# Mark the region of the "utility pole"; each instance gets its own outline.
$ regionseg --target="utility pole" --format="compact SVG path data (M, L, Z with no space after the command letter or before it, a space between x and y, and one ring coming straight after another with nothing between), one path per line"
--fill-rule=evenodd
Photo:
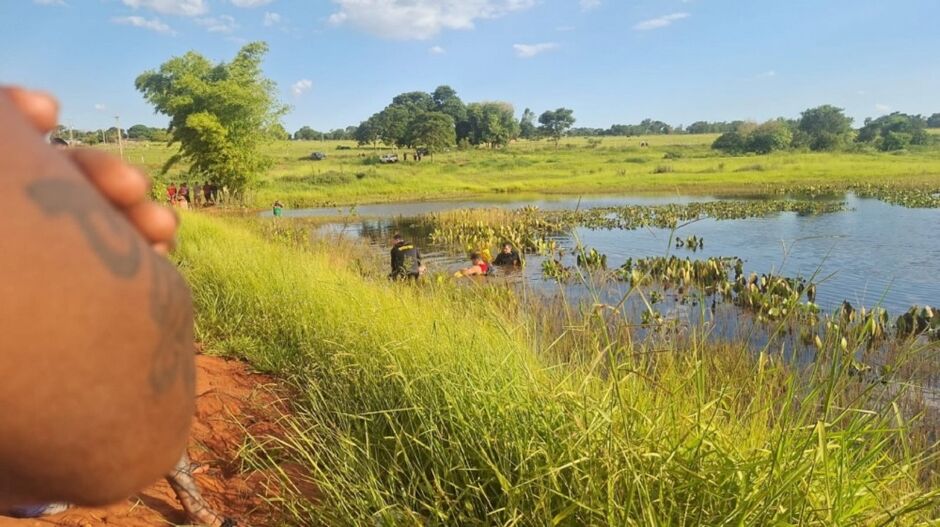
M120 156L123 162L124 159L123 142L122 138L122 134L120 125L119 116L115 116L116 123L118 142Z

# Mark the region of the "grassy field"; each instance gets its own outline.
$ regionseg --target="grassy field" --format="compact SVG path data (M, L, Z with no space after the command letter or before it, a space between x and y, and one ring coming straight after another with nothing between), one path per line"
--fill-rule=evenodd
M563 303L532 309L505 289L434 282L416 286L389 283L379 276L372 259L353 244L312 240L283 222L256 223L188 213L176 257L191 284L197 306L197 335L210 352L245 358L260 369L276 372L297 385L293 416L285 418L286 438L259 437L245 448L245 463L281 477L277 499L287 525L572 525L909 525L937 517L939 503L929 470L933 455L907 416L916 414L897 385L861 382L852 371L854 342L826 341L812 364L790 364L776 353L757 353L742 345L705 345L698 334L637 344L602 311L574 312ZM317 496L303 495L304 478L319 488ZM898 356L926 353L914 347Z
M376 156L392 151L381 146L376 150L349 142L284 141L271 144L268 153L274 162L270 171L247 197L247 205L264 209L277 198L290 207L336 204L343 205L408 200L426 200L471 197L517 199L532 195L559 194L665 193L741 195L808 185L833 185L837 187L866 183L908 186L940 185L940 147L926 147L902 153L858 152L820 153L786 152L763 156L723 156L708 148L715 135L676 135L622 138L618 137L603 138L598 145L581 138L565 139L557 150L551 142L520 141L503 150L476 149L438 154L419 163L411 161L390 165L377 164ZM128 160L155 175L171 151L162 145L149 143L129 143L125 151ZM321 162L303 159L314 151L324 151L329 157ZM183 179L179 168L159 180L163 183ZM649 147L640 147L641 140L649 143ZM341 145L351 149L338 150Z

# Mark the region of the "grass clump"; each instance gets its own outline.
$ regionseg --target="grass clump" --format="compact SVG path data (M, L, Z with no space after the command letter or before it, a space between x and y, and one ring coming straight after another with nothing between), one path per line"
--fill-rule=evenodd
M246 358L259 368L280 374L297 385L293 415L285 417L286 439L259 438L245 450L248 464L280 475L278 499L290 525L844 525L913 524L936 515L937 495L924 486L926 456L909 447L910 428L902 410L903 391L892 385L862 383L850 374L851 355L836 342L827 342L811 367L798 367L765 352L755 356L743 346L706 344L694 334L670 347L660 339L638 344L612 326L613 310L558 308L553 316L527 309L515 293L496 287L460 287L451 283L395 284L348 267L341 256L270 242L223 219L186 215L178 259L192 286L197 307L197 334L209 349ZM314 482L320 492L313 498L298 491L298 476Z

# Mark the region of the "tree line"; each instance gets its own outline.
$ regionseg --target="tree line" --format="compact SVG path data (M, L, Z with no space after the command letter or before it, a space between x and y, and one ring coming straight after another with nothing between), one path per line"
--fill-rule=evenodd
M852 125L853 119L845 115L844 110L831 105L825 105L805 110L798 119L779 118L762 123L740 122L732 129L721 134L712 145L714 149L731 154L753 153L762 154L792 148L807 148L813 151L835 151L855 146L875 148L882 151L898 151L913 145L923 145L931 143L931 137L925 129L940 126L940 114L935 114L928 118L897 112L876 118L867 118L861 128L855 130Z
M341 139L356 140L358 144L376 147L380 143L390 147L407 148L423 148L433 153L454 146L465 148L480 146L499 148L518 138L532 139L546 137L558 140L566 133L575 121L572 110L564 108L543 112L539 117L537 127L535 114L528 107L517 120L513 104L501 101L491 101L464 103L452 87L438 86L432 93L416 91L399 94L384 108L356 126L320 133L306 125L292 134L295 140Z

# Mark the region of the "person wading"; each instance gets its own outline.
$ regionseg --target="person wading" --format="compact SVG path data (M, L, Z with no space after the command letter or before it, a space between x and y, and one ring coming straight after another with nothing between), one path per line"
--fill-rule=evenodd
M418 279L423 274L425 269L422 264L420 252L414 244L405 241L401 234L397 233L392 238L392 247L390 253L391 270L389 278L395 280L406 278Z
M506 266L517 267L521 265L521 259L517 251L516 251L511 243L507 242L503 244L501 252L497 256L492 263L495 266Z

